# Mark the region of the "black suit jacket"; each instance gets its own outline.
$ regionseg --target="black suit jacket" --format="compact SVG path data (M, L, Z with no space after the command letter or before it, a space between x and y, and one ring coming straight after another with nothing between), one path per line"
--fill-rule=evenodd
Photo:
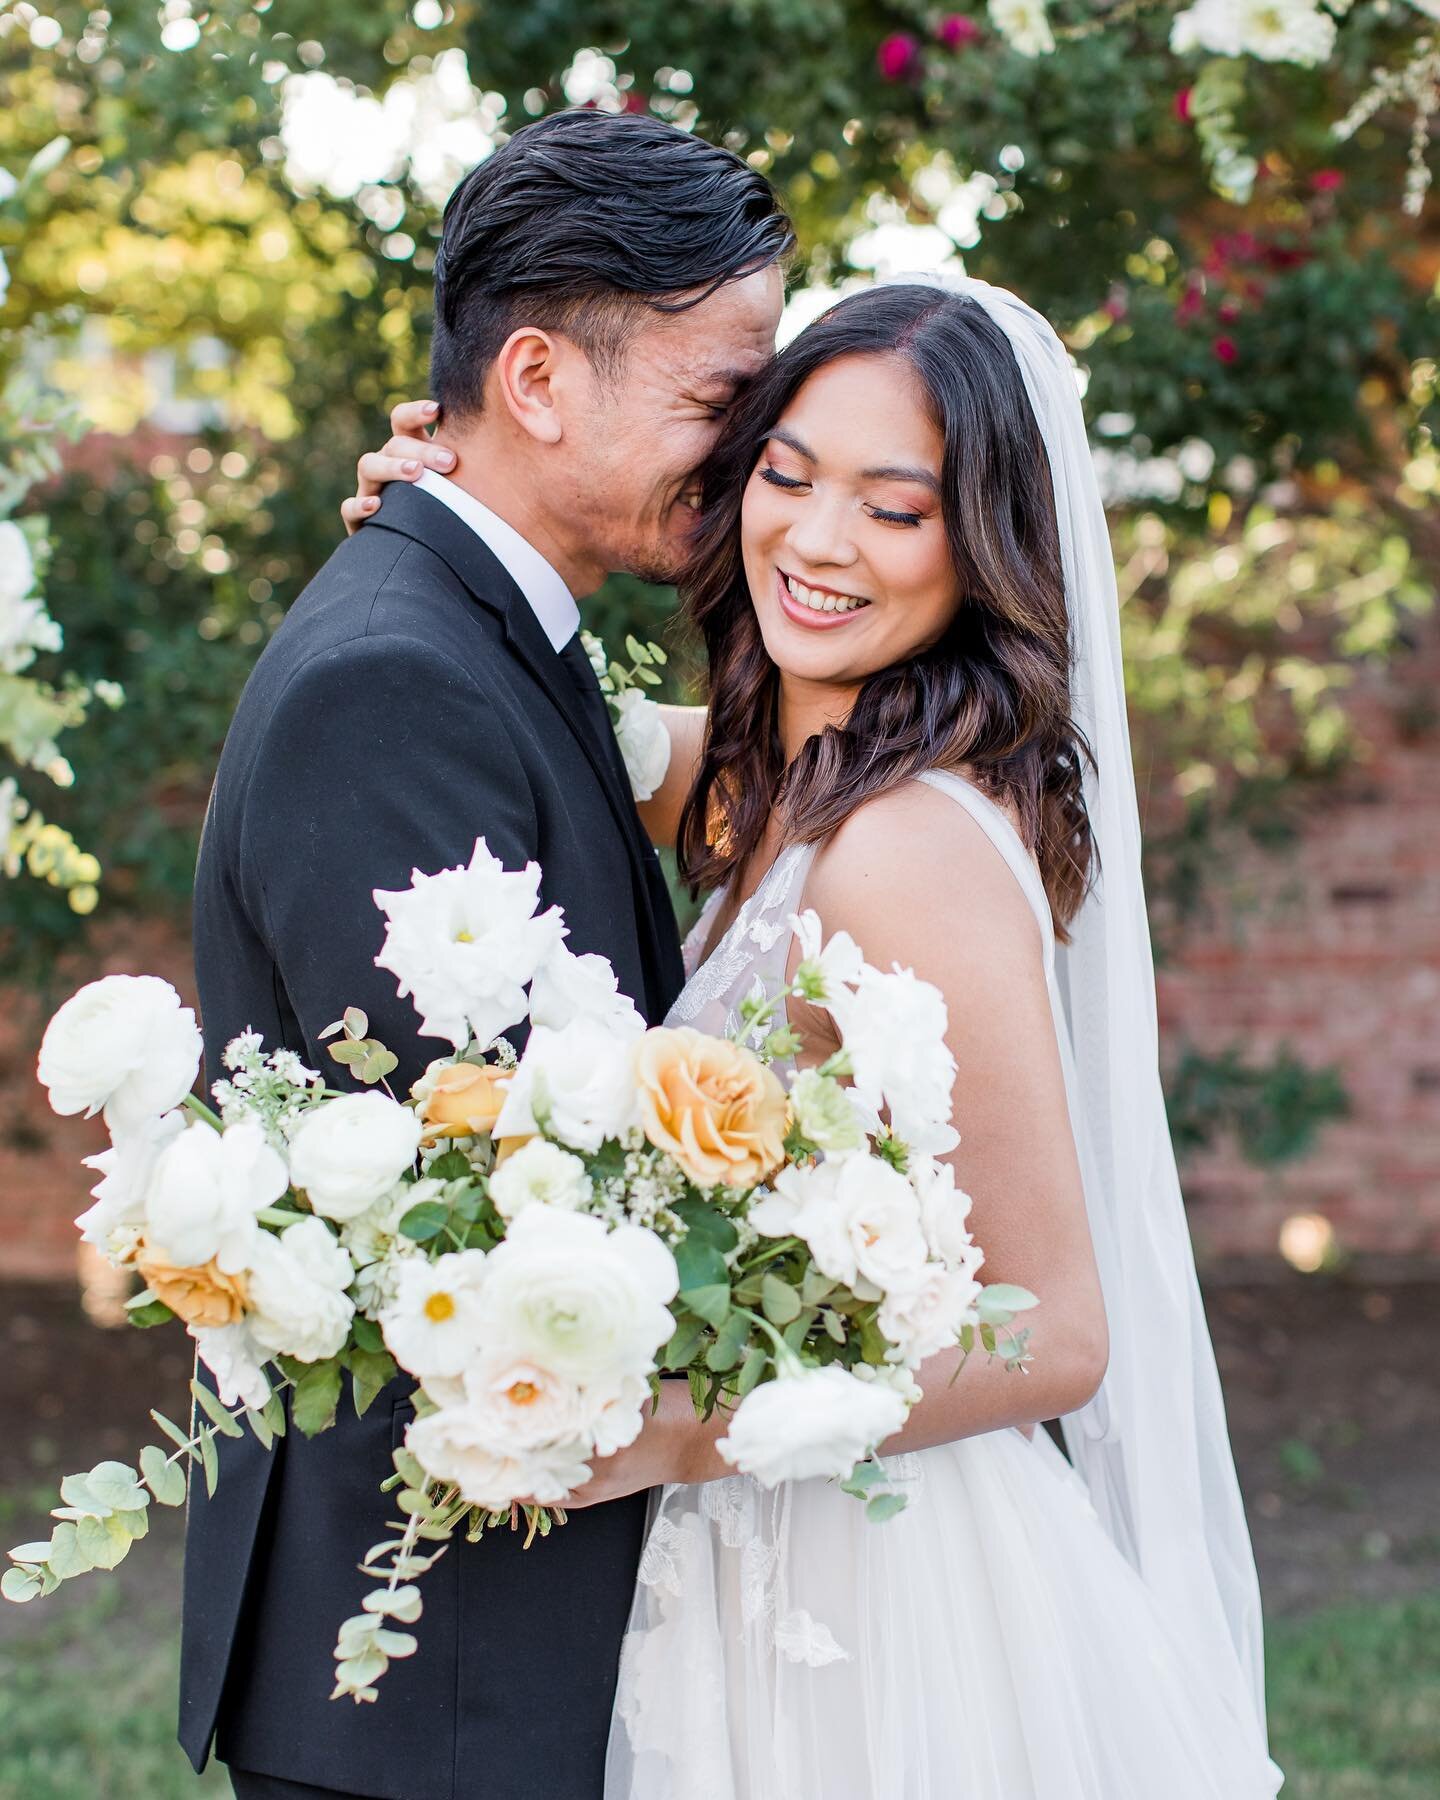
M515 582L470 529L434 497L396 483L373 521L340 547L296 602L251 674L226 741L203 836L195 896L195 942L208 1080L218 1077L223 1046L248 1026L342 1082L317 1035L353 1004L400 1059L393 1083L401 1092L447 1044L417 1036L417 1015L373 962L384 933L371 893L468 860L478 834L508 868L534 858L543 867L542 902L564 907L572 951L604 953L644 1015L661 1018L682 979L674 923L657 860L638 823L614 739L598 731ZM371 1585L354 1566L385 1535L392 1501L379 1490L412 1411L401 1379L357 1419L347 1390L333 1429L308 1442L291 1429L269 1454L252 1439L220 1439L220 1483L213 1499L191 1483L185 1564L180 1739L198 1770L211 1748L234 1766L383 1800L584 1800L599 1796L618 1657L643 1534L645 1495L583 1510L526 1553L508 1531L453 1545L424 1579L419 1655L391 1665L375 1705L329 1700L336 1629Z

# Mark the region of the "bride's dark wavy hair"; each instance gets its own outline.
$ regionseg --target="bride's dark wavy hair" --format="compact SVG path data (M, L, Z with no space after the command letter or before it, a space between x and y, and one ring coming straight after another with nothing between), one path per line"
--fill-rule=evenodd
M1049 460L1004 330L976 303L931 286L880 285L836 304L795 339L743 394L702 473L702 517L682 594L708 653L710 709L700 768L679 821L680 870L695 889L715 887L745 866L777 810L784 843L820 841L863 804L930 769L966 769L991 796L1014 804L1025 841L1036 855L1060 939L1084 898L1095 854L1081 784L1091 750L1071 716L1069 631ZM740 507L763 441L806 380L835 359L856 355L899 356L914 370L944 444L941 475L944 526L963 598L949 627L936 643L866 678L844 728L827 726L785 767L779 728L780 675L765 649L743 567Z

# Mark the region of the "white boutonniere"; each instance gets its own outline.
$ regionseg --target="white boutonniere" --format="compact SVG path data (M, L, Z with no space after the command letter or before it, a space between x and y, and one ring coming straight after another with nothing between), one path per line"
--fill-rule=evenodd
M632 635L627 637L625 646L632 663L628 668L609 657L599 636L582 630L581 637L607 704L636 802L648 801L662 784L668 768L671 750L669 735L658 705L645 690L660 685L661 678L655 671L667 661L664 649L653 643L642 643Z

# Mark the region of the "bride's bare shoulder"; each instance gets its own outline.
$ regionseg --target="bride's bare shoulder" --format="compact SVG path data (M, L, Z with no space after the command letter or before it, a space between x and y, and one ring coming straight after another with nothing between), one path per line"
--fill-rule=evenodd
M819 913L827 931L849 930L872 962L898 960L910 967L964 953L963 946L977 946L983 956L1039 964L1041 931L1029 901L1000 850L977 818L949 792L915 780L861 805L820 849L808 877L805 902Z

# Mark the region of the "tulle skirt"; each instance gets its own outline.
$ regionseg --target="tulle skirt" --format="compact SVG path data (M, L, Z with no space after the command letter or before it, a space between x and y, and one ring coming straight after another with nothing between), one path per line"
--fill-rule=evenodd
M1042 1429L1031 1438L1010 1429L886 1461L893 1483L909 1493L907 1509L882 1525L866 1522L862 1505L825 1480L789 1484L769 1494L745 1477L663 1490L653 1515L625 1645L607 1769L606 1800L1270 1800L1282 1783L1254 1719L1211 1690L1158 1616L1145 1585L1104 1532L1079 1479Z

